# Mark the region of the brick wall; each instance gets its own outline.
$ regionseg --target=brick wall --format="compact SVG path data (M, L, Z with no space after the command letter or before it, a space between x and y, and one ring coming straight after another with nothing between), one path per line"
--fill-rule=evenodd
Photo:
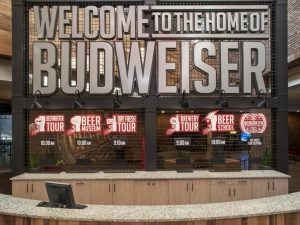
M300 57L300 0L288 0L288 50L289 62L290 62Z

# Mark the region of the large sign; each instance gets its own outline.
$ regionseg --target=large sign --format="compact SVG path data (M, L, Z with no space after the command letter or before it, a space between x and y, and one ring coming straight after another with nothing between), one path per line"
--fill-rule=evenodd
M135 88L142 94L149 94L152 71L157 71L158 94L176 94L178 90L177 85L167 85L168 72L180 68L180 92L190 93L192 88L195 93L212 93L217 90L217 80L221 80L219 90L235 94L250 94L255 84L257 90L261 90L266 94L266 87L263 77L263 73L266 67L266 47L262 41L270 39L269 26L269 9L267 5L221 5L165 6L131 6L127 9L122 6L88 6L84 7L63 5L65 6L34 6L35 28L38 40L32 43L33 49L33 94L38 90L45 95L54 95L59 87L66 94L74 94L77 89L80 93L86 90L87 78L89 82L89 94L110 94L114 89L115 70L114 66L115 58L118 68L122 94L132 94ZM200 71L206 75L208 81L196 80L190 81L191 63L195 70ZM168 62L167 57L168 52L178 50L180 54L176 62ZM231 72L240 73L240 81L235 84L230 83L230 76ZM129 49L123 44L124 35L128 35L132 41ZM238 52L238 61L233 63L229 55L233 52ZM218 58L220 62L216 65L203 58ZM154 30L147 29L150 20L153 20ZM71 83L71 75L76 74L75 82ZM139 40L149 40L141 47ZM99 65L105 69L100 75ZM47 77L47 85L42 82L45 76ZM100 60L99 53L104 56ZM76 48L76 53L70 50ZM56 55L60 51L60 58ZM61 41L58 47L57 40ZM74 61L76 65L73 69ZM158 68L153 68L154 64ZM77 40L73 42L69 40Z
M105 135L109 135L111 133L136 133L137 131L137 116L133 114L115 114L111 116L113 117L107 118L106 119L106 125L109 127L103 131L104 136Z
M37 116L34 120L34 123L30 124L29 129L31 136L34 136L38 134L39 133L50 133L63 132L65 131L65 127L64 120L65 120L64 115L59 114L57 115L41 115Z
M247 132L251 134L259 134L264 133L267 127L267 121L266 116L262 113L246 113L242 115L240 121L240 127L243 132Z
M71 127L67 131L67 135L71 135L75 133L101 133L101 115L95 114L87 114L85 115L75 115L70 119Z
M205 135L209 133L218 132L226 132L235 131L235 115L233 114L219 114L219 111L217 110L207 114L207 116L202 120L206 122L207 126L202 132Z
M200 124L199 126L200 119L200 115L198 114L176 114L175 116L171 117L169 121L171 127L166 130L166 135L169 136L176 132L180 133L193 132L199 132L200 130Z

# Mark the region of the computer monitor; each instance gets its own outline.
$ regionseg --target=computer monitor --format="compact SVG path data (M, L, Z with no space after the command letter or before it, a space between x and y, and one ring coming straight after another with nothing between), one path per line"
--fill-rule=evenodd
M53 206L51 207L68 208L73 208L73 209L77 208L75 202L72 189L71 184L61 183L50 182L46 181L45 183L48 196L50 204Z

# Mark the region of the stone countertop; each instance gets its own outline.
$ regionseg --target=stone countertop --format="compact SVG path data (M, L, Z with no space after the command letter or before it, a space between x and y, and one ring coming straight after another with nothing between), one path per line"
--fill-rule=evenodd
M154 222L177 221L192 221L203 220L224 219L248 217L289 213L300 212L300 192L290 194L272 197L241 201L190 205L142 206L128 206L96 205L90 205L86 208L81 210L77 209L61 209L38 207L35 206L39 201L18 198L0 194L0 215L7 215L24 217L50 219L57 220L82 221L117 222Z
M111 180L120 179L231 179L264 178L290 178L290 176L273 170L251 170L247 171L227 172L212 172L205 170L198 170L200 171L187 172L165 171L157 171L151 172L141 171L137 171L133 173L106 173L102 172L90 173L68 173L64 172L56 173L25 173L12 178L10 180L80 180L113 179Z

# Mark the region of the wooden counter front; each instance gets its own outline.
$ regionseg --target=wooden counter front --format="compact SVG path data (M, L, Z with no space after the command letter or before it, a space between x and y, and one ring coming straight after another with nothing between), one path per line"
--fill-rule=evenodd
M67 209L45 208L36 206L39 201L17 198L10 196L0 194L0 224L3 225L105 225L103 224L116 225L173 225L300 225L300 192L291 194L273 197L242 201L219 203L188 205L143 206L134 206L90 205L86 208L81 210L77 209Z

